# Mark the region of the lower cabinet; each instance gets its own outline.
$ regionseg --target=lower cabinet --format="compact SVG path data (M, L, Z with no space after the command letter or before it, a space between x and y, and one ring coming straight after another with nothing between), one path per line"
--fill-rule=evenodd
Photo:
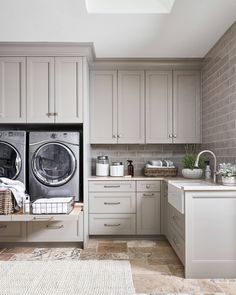
M136 234L136 224L135 220L136 218L136 214L90 214L89 221L89 233L92 235L115 235L132 234Z
M89 235L124 235L128 234L153 235L161 233L160 200L160 181L141 181L131 180L116 181L112 180L109 184L109 181L104 181L99 180L95 181L89 181Z
M25 242L27 239L26 222L17 222L7 221L5 222L0 222L0 242Z

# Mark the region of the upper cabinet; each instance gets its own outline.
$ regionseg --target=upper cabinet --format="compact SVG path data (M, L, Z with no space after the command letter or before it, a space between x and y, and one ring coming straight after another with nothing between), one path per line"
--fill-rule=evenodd
M83 80L82 75L82 57L28 57L27 62L27 95L28 99L27 106L27 122L34 123L82 123L82 99L83 93L82 84Z
M201 143L201 118L200 114L201 110L201 79L199 71L186 71L174 71L173 74L173 137L175 143Z
M117 143L117 71L91 71L90 74L90 132L90 143Z
M119 143L145 143L145 134L144 130L145 122L144 120L145 116L145 105L144 82L144 71L118 71L118 130L117 135Z
M200 107L200 91L201 87L200 80L200 71L192 71L185 70L181 71L156 71L146 71L146 143L201 143Z
M0 57L0 123L26 123L26 57Z
M172 143L172 127L173 123L172 114L172 105L173 107L172 98L172 71L147 71L146 74L146 143Z
M145 143L144 123L145 111L144 86L144 71L118 71L118 76L116 71L91 71L90 76L90 116L91 120L90 139L90 143Z

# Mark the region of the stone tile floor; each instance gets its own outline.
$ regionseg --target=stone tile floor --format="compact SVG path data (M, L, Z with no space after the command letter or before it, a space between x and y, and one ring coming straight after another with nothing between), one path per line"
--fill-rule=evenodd
M77 248L27 248L25 247L0 249L0 261L45 260L74 260L78 259L87 260L96 259L100 260L103 259L126 260L130 261L135 289L138 294L150 294L154 295L161 294L176 294L221 295L225 294L230 295L236 295L236 279L229 280L219 279L184 279L184 270L183 266L167 241L163 240L153 241L155 240L107 240L91 239L89 243L88 248L84 250Z

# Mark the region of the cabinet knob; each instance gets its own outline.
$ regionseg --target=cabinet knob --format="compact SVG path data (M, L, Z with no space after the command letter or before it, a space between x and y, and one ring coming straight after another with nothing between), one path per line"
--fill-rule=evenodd
M172 138L174 136L171 134L169 134L169 138Z
M113 135L112 138L117 138L117 136L115 135Z
M119 134L118 133L117 138L121 138L121 135Z
M47 114L46 112L46 116L51 117L49 116L54 116L54 113L48 112Z
M172 136L175 138L178 136L175 134Z

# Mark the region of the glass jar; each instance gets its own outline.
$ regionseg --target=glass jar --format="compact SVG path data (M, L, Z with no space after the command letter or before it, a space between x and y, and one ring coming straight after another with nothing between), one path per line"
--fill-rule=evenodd
M96 176L109 176L109 160L108 156L98 156L96 162Z

